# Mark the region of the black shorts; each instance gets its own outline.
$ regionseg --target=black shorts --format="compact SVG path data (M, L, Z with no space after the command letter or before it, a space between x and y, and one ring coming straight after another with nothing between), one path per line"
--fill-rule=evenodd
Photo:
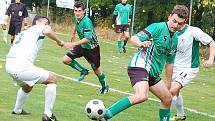
M116 25L116 33L118 33L129 32L129 25Z
M142 68L134 67L129 67L128 70L128 75L129 75L132 87L138 82L143 81L148 81L149 83L149 87L154 85L158 83L161 79L160 77L156 78L152 77L149 76L149 74L146 69Z
M22 22L10 22L8 34L13 35L11 36L18 35L19 32L20 34L22 26Z
M88 62L89 63L90 63L92 68L95 70L99 67L100 67L100 49L99 45L93 49L86 49L82 48L79 44L79 46L74 47L72 51L71 49L66 55L72 59L75 59L83 56Z

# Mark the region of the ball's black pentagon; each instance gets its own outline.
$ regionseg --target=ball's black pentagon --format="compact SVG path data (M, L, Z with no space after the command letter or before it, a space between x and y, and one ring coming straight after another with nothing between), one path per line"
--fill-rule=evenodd
M93 104L97 105L99 102L97 101L93 101Z
M100 109L96 112L100 115L103 114L103 110Z
M86 111L88 112L86 113L91 113L93 111L89 108L88 107Z

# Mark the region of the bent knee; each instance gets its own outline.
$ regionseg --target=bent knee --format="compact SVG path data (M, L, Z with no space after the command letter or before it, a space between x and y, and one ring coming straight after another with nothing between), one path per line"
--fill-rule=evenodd
M48 78L45 82L45 84L56 84L57 82L57 77L55 75L51 74L50 74Z
M72 61L72 59L66 55L63 57L63 61L62 62L67 65Z
M22 90L26 93L32 92L30 91L34 88L32 87L27 85L23 85L25 86L22 86Z
M164 103L166 105L171 105L172 100L172 96L170 95L166 97L161 100L163 104Z
M148 100L148 96L146 95L134 95L134 101L133 101L135 104L144 102L144 101Z

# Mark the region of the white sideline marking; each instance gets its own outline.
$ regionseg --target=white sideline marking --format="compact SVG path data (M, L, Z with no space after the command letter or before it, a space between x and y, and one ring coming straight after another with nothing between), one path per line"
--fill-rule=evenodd
M206 113L204 112L197 111L197 110L186 107L184 107L184 109L192 113L198 114L209 117L214 118L215 118L215 115ZM77 80L75 78L69 77L59 74L58 74L54 72L53 73L57 76L63 78L61 79L66 79L71 80L77 82ZM109 88L109 90L115 92L127 95L134 95L131 93L126 92L111 88ZM101 86L91 83L82 81L80 82L78 83L80 83L88 85L99 88L101 88ZM161 101L153 98L149 98L149 100L157 102L159 102ZM0 59L0 61L6 62L5 61L7 60L3 59ZM112 44L114 43L106 42L104 43ZM129 47L132 48L134 47Z

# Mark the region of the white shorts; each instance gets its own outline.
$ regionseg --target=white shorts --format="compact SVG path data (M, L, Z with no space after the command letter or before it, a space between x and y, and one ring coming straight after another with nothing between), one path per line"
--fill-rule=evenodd
M175 81L179 82L182 86L183 87L190 83L197 75L198 71L199 73L199 68L182 68L174 67L173 72L172 80Z
M11 61L14 59L10 59L10 62L8 59L6 62L6 70L7 72L13 79L18 85L22 86L28 84L26 85L32 86L37 83L42 83L46 81L48 79L49 75L49 71L45 70L42 68L37 67L33 65L29 66L28 64L28 66L24 66L24 64L20 64L20 63L16 61ZM18 63L18 65L15 64Z

